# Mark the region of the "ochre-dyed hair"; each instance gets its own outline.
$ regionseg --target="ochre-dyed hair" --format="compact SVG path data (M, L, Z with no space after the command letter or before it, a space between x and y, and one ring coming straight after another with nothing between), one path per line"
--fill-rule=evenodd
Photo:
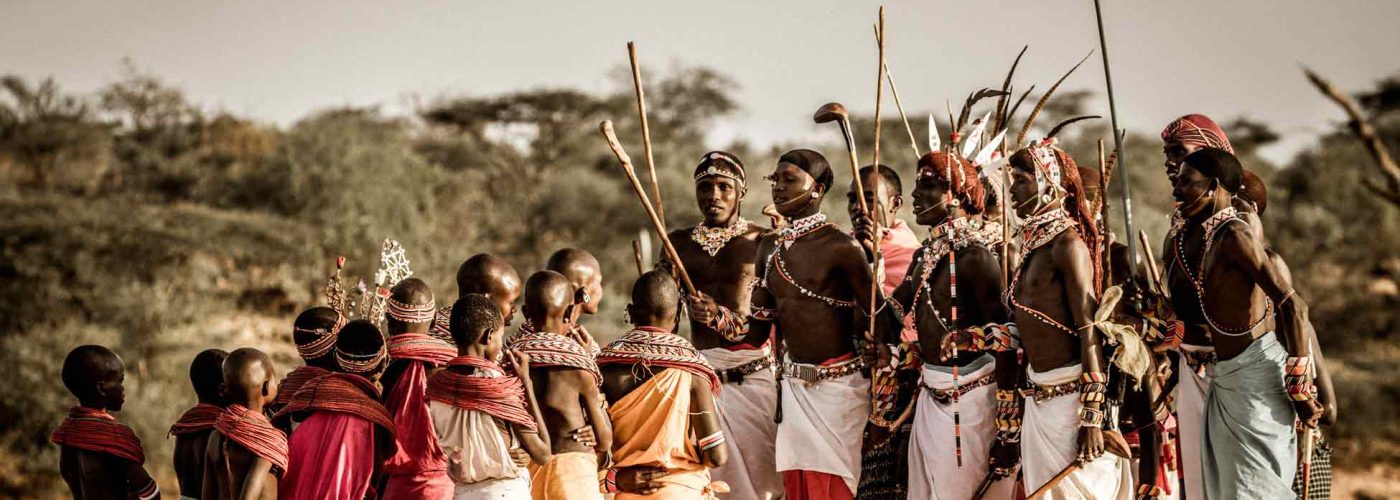
M1065 151L1053 146L1043 146L1050 147L1060 167L1061 180L1060 184L1067 194L1061 205L1073 220L1079 225L1078 233L1089 249L1094 267L1094 281L1096 288L1101 281L1102 270L1101 247L1101 237L1093 216L1089 209L1084 187L1077 163ZM1010 159L1011 165L1015 168L1041 175L1037 170L1030 148L1022 148L1014 153Z
M1239 196L1255 204L1257 214L1261 216L1264 214L1267 204L1267 189L1265 184L1261 178L1256 174L1248 170L1244 170L1243 175L1243 184Z
M933 151L921 157L918 161L918 176L930 175L949 186L949 191L958 198L960 204L969 215L981 214L986 206L986 193L976 168L968 161L955 153L951 154L943 151ZM949 180L950 166L953 179Z

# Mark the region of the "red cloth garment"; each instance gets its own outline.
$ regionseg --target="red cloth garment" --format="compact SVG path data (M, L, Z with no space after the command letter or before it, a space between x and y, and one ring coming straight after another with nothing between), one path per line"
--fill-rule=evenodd
M283 378L279 386L278 394L273 403L274 407L288 404L297 391L304 385L311 380L318 377L330 374L330 371L322 368L307 365L303 365L294 369Z
M70 409L69 415L51 435L51 442L61 446L68 446L82 450L108 454L140 464L144 464L144 453L140 440L131 428L119 422L104 410L75 406Z
M457 356L457 349L453 344L445 342L438 338L427 334L405 333L391 336L388 343L389 358L395 360L405 359L426 362L438 367L444 364Z
M645 365L679 369L707 379L714 394L719 394L721 383L713 368L688 340L663 329L651 327L638 327L602 349L597 358L597 365L602 366L612 364L634 365L639 363Z
M269 462L274 466L273 473L280 477L288 469L288 439L282 431L274 427L266 416L260 412L254 412L240 404L231 404L219 414L214 426L225 439L230 440Z
M526 407L524 388L520 379L512 375L504 375L504 370L496 363L479 357L460 356L447 363L448 368L437 372L427 383L426 396L428 400L441 402L468 411L478 411L532 431L537 430L536 423ZM470 375L452 371L453 366L470 367L484 374L503 374L498 376Z
M200 403L185 411L169 431L169 435L178 436L207 430L213 428L216 419L224 409L214 405L205 403Z
M427 361L403 356L398 359L408 359L408 364L386 399L386 407L392 413L397 435L398 451L384 463L382 468L387 477L382 500L420 498L448 498L452 496L453 483L446 473L446 457L439 445L425 395ZM439 340L423 335L418 336L426 338L418 343L430 342L440 344ZM403 335L391 338L391 357L393 352L393 341ZM437 346L427 346L428 350Z
M378 496L369 495L376 457L376 441L381 438L375 430L375 424L355 414L321 410L311 415L296 429L289 442L289 468L278 483L279 497L285 500L361 500Z
M1199 147L1211 147L1225 150L1233 154L1234 151L1225 133L1218 124L1208 117L1200 114L1190 114L1181 117L1169 124L1160 135L1164 142L1178 142Z
M601 385L601 376L598 370L595 359L596 355L588 350L577 341L564 334L537 332L527 321L511 339L507 348L520 351L529 354L532 367L547 367L556 366L580 369L587 371L593 376L597 384Z
M831 474L801 470L782 471L785 494L787 498L793 500L848 500L853 498L853 494L842 477Z

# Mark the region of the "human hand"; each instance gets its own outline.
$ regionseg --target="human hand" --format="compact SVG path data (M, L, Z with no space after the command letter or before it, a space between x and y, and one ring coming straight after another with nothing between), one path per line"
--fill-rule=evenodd
M590 425L586 425L574 430L569 433L569 438L588 448L594 448L597 444L597 439L595 435L593 427Z
M616 469L616 478L619 491L632 494L649 495L654 493L664 485L657 480L667 475L668 471L663 468L647 466L636 466Z
M692 318L698 322L704 324L709 324L715 320L718 314L718 305L714 302L713 298L702 292L698 291L688 296L688 299L690 308L689 312Z
M513 448L509 450L509 454L512 461L516 466L522 468L527 467L531 459L528 453L522 448Z
M995 477L1000 478L1010 477L1019 463L1020 457L1020 448L1019 443L1008 443L997 439L993 444L990 453L990 470Z
M506 367L512 369L523 384L530 384L531 379L529 369L530 358L529 354L524 352L513 349L508 349L504 360L506 363Z
M1082 464L1090 462L1102 455L1105 449L1103 434L1101 428L1097 427L1080 427L1078 438L1079 450L1077 461Z

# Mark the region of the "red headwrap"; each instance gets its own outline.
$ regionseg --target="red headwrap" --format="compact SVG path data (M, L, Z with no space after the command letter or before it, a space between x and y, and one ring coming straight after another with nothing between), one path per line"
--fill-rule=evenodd
M224 409L214 405L205 403L200 403L184 412L170 429L169 434L177 436L207 430L213 428L216 419Z
M982 185L977 169L967 160L956 153L950 154L943 151L933 151L918 159L917 177L931 176L950 186L951 193L961 199L959 201L968 214L979 214L985 209L985 190ZM954 179L949 179L950 174Z
M308 382L299 389L289 403L275 414L273 418L278 419L300 412L331 411L350 414L363 418L393 434L394 428L392 417L388 411L378 400L380 396L379 389L367 379L359 375L344 373L331 373Z
M131 428L119 422L104 410L76 406L70 409L69 415L51 435L51 442L63 446L68 446L82 450L108 454L140 464L144 464L144 453L140 440Z
M1164 142L1177 142L1202 148L1211 147L1225 150L1233 154L1234 151L1224 131L1209 117L1199 114L1188 114L1170 123L1162 132L1161 136Z
M273 473L279 477L287 470L288 460L288 438L282 431L274 427L266 416L259 412L253 412L243 405L232 404L219 414L215 426L223 437L232 441L271 463L275 467Z
M504 370L497 364L489 360L472 356L460 356L448 362L447 367L458 366L475 368L479 374L469 375L445 369L438 372L429 379L425 395L429 400L441 402L467 411L480 411L498 419L518 425L530 430L537 430L536 423L526 408L524 388L519 377L504 374ZM486 376L493 373L499 376Z
M413 333L400 333L389 338L389 355L392 360L406 359L425 362L435 366L441 366L457 356L457 350L455 346L430 335Z
M691 343L682 337L659 328L639 327L606 346L596 360L599 366L614 364L634 365L638 364L681 369L708 380L714 393L719 394L721 383L713 368Z
M278 406L285 405L291 402L292 398L300 388L313 379L332 373L331 371L321 368L307 365L303 365L296 368L286 375L280 383L277 396L272 404Z

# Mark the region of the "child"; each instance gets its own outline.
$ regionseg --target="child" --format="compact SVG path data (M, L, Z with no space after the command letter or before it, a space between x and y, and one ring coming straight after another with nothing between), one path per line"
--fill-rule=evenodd
M68 416L52 434L51 441L61 447L60 472L75 499L87 500L104 498L121 499L132 497L144 500L161 498L157 483L144 468L144 453L139 439L131 428L116 421L107 411L120 411L124 403L124 364L117 354L104 346L86 345L73 349L66 357L61 372L64 385L79 401L79 405L72 408Z
M273 426L263 412L266 405L275 399L278 390L274 364L265 353L253 348L241 348L230 353L222 367L223 389L228 406L220 413L206 448L206 466L204 472L202 499L278 499L278 477L286 471L288 464L288 448L286 435Z
M175 436L174 467L178 479L181 497L201 499L205 449L216 420L224 405L219 391L223 380L222 363L229 353L218 349L209 349L199 353L194 359L188 371L199 402L186 411L171 428L169 434Z

